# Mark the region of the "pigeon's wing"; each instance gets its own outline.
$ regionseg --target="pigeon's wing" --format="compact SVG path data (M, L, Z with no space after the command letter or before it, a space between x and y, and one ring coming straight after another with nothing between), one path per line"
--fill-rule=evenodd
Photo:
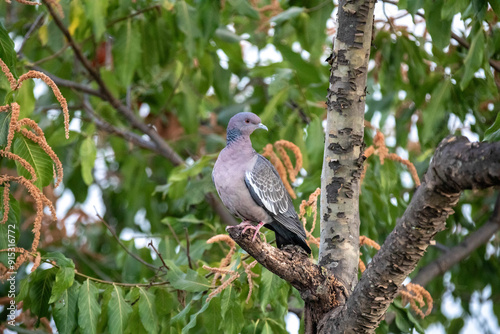
M288 230L305 239L306 237L305 232L299 220L290 197L278 173L275 168L265 157L259 155L253 168L245 173L245 181L246 185L249 190L252 197L258 205L264 208L272 218L284 226Z

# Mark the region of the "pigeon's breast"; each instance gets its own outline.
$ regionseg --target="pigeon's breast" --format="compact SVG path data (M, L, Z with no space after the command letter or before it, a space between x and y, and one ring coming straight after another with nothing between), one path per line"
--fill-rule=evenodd
M232 214L237 217L244 220L249 220L253 222L259 222L270 223L272 219L263 208L259 207L253 199L244 181L245 171L245 162L232 160L231 163L224 163L225 157L222 152L215 164L214 169L212 174L214 183L217 191L223 203Z

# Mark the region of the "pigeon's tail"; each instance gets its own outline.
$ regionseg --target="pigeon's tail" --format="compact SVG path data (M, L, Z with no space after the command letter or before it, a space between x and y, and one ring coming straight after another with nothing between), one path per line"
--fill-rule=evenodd
M281 224L277 222L273 222L264 226L268 228L275 232L277 246L281 249L286 245L297 245L304 249L308 254L311 254L311 250L304 239L303 239L298 235L287 229Z

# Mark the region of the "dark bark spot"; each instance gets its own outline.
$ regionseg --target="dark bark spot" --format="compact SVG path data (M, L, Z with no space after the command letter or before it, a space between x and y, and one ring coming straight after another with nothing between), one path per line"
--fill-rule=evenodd
M349 147L344 148L338 143L332 143L327 147L331 150L336 154L345 154L354 150L352 145L347 146Z
M334 159L335 160L331 160L328 165L329 165L330 169L331 169L335 172L339 169L340 169L342 165L341 164L338 160Z
M323 217L323 219L325 222L329 220L330 216L330 214L326 213L325 213Z
M353 129L351 128L346 128L342 129L338 131L340 135L350 135L352 133Z
M337 138L337 136L333 134L329 134L329 137L332 138Z
M338 177L333 177L331 183L326 186L327 196L327 202L330 203L338 203L338 199L337 198L339 194L340 189L343 187L345 181L344 178Z
M345 218L346 217L344 212L338 212L337 215L338 218Z

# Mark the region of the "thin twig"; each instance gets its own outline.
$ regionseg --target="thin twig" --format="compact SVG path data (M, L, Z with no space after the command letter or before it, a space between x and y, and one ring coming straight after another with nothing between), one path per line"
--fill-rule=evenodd
M141 263L150 268L156 271L161 269L161 267L157 267L147 262L135 254L130 251L122 242L114 230L96 211L96 215L111 233L121 247L132 257Z
M135 12L123 17L111 21L105 26L108 28L119 22L123 21L141 14L148 11L155 9L161 10L161 5L159 4L142 9L138 10Z
M186 228L184 228L185 232L186 242L186 253L188 260L188 262L190 269L193 269L193 267L190 255L190 243L188 229Z
M151 240L148 244L148 246L152 247L152 248L158 256L160 259L164 267L168 270L170 270L170 269L165 262L163 258L161 253L156 249L152 241Z
M17 52L17 55L18 57L22 55L22 51L27 41L30 37L33 32L39 27L42 20L45 14L46 13L42 13L40 14L39 14L33 23L30 27L28 31L24 37L19 49Z

